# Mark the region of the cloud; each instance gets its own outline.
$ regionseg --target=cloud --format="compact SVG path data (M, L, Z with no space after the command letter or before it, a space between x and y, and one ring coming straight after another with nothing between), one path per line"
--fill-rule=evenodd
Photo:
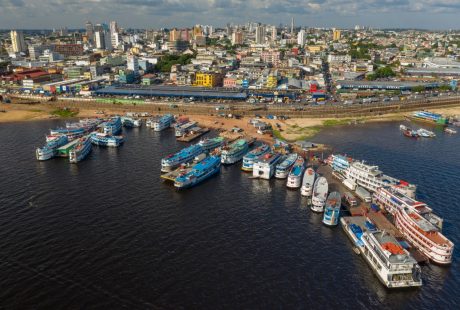
M46 28L66 26L82 27L85 20L91 20L96 23L116 19L121 24L127 27L137 27L186 26L198 23L207 24L223 25L229 22L240 23L250 21L257 21L274 24L289 23L291 17L295 17L297 21L307 23L312 27L316 23L323 25L328 23L332 26L337 25L363 24L368 23L382 25L388 23L387 27L401 27L414 24L426 25L426 19L431 20L434 25L438 23L440 29L444 25L456 24L455 14L460 13L460 0L454 0L78 0L0 0L0 28ZM434 18L443 16L437 22ZM396 22L396 25L389 22Z

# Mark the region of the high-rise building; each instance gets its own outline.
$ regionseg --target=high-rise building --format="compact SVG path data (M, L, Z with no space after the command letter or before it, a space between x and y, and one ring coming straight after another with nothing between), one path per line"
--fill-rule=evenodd
M256 44L263 44L265 41L265 30L264 26L260 25L259 24L256 28L255 41Z
M336 29L333 29L333 41L337 41L341 39L341 31Z
M301 30L300 30L297 36L297 40L298 46L299 44L302 48L305 44L305 40L306 38L305 34L305 30L303 29Z
M101 31L96 31L94 35L95 35L95 40L96 48L99 49L106 49L106 40L104 31L100 30Z
M86 33L88 41L91 43L94 41L94 31L93 24L89 21L87 21L85 25Z
M117 48L120 44L120 34L117 32L111 34L111 45L113 48Z
M232 44L235 45L239 45L243 44L243 32L241 31L237 31L232 33Z
M292 17L291 22L291 35L295 34L294 33L294 17Z
M117 33L118 33L118 26L116 21L111 21L110 24L110 34Z
M175 28L171 30L169 34L169 41L174 42L172 41L176 41L180 39L180 31Z
M277 37L277 30L276 26L273 26L272 28L271 39L272 41L276 41Z
M193 37L195 38L197 36L202 36L203 34L202 29L200 25L196 25L195 27L194 25L193 32Z
M17 53L20 52L25 52L27 49L27 47L24 40L24 36L22 32L23 31L20 31L12 30L10 34L11 36L12 46L13 52Z
M136 76L139 75L139 62L137 56L133 55L128 55L127 58L127 69L133 71L133 72Z

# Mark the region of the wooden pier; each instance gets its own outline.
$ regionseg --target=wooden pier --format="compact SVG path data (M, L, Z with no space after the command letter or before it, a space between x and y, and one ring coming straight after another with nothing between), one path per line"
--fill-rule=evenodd
M196 139L201 136L210 131L210 129L208 128L198 128L200 129L194 130L192 129L191 131L183 136L177 138L177 141L184 142L190 142Z

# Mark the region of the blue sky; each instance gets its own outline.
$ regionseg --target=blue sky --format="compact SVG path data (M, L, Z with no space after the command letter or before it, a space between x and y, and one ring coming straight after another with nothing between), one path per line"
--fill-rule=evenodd
M32 0L0 0L0 29L16 28L21 29L71 27L83 27L86 20L98 23L116 20L123 27L151 28L179 26L177 27L190 26L198 23L219 26L229 23L244 23L248 21L254 21L271 24L289 24L292 16L296 21L296 25L348 28L358 24L379 28L397 28L460 29L460 0Z

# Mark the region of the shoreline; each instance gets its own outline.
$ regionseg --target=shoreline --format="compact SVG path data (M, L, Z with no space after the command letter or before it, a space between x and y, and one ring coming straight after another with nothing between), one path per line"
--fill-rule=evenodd
M340 117L318 118L314 117L306 118L290 118L286 120L272 119L261 118L261 120L272 125L273 129L273 138L279 138L291 143L297 141L311 139L321 131L327 128L369 123L399 121L403 121L409 112L400 112L396 113L391 113L375 116L351 117ZM67 120L79 118L88 118L102 116L96 112L102 111L100 107L78 109L78 113L74 116L64 117L52 114L59 106L54 107L48 104L21 104L14 103L0 105L0 123L15 123L48 120ZM234 127L242 128L244 134L255 137L260 140L272 140L272 137L266 134L262 135L258 134L256 129L249 124L249 119L254 117L245 116L238 119L206 114L197 114L177 113L180 115L187 116L196 121L203 126L212 129L222 131L230 131ZM460 105L445 107L429 109L430 111L442 114L456 115L460 115ZM116 108L111 110L106 108L102 110L105 112L104 116L120 114L120 110ZM125 110L129 112L129 107Z

